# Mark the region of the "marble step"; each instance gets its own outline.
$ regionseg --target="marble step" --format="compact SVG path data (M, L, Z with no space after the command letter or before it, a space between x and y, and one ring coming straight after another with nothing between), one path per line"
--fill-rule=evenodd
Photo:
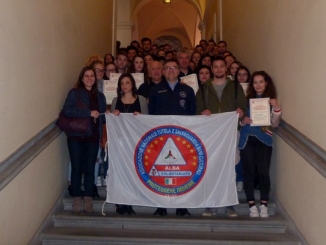
M41 240L43 245L99 245L105 244L110 245L172 245L176 244L181 245L300 245L299 241L295 238L285 233L262 233L252 232L248 233L236 232L197 232L185 231L185 232L165 230L129 229L93 228L70 227L52 227L41 235Z
M249 211L248 203L244 202L240 202L239 204L234 206L234 207L236 211L239 215L248 215ZM139 206L133 206L134 211L138 214L139 213L153 214L155 212L156 208L157 207ZM103 198L99 198L101 199L94 199L93 201L93 205L95 212L101 212L105 199ZM72 205L72 201L73 203L72 197L67 197L63 199L64 206L64 210L67 211L71 211ZM115 204L110 203L106 203L104 207L104 212L107 213L111 213L115 212ZM268 205L268 212L271 216L276 214L276 206L274 202L269 202ZM188 211L192 214L201 214L203 213L205 209L203 208L189 208ZM167 209L168 215L175 215L175 209L173 208L169 208ZM222 207L217 209L217 213L223 215L221 214L225 214L225 209L226 208Z
M116 213L110 213L104 216L100 213L96 213L92 215L82 214L74 214L68 211L64 211L54 215L53 219L55 227L86 227L112 229L132 229L155 230L191 232L195 232L199 231L204 232L248 232L281 233L285 233L286 221L281 217L277 215L266 218L251 218L247 216L229 217L223 215L219 215L208 217L196 214L189 216L180 217L175 215L169 215L164 217L147 214L125 215L120 215Z

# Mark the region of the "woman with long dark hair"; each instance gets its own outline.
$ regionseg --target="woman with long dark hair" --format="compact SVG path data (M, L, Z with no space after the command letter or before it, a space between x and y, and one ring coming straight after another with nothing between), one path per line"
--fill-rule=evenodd
M117 97L114 98L112 102L111 111L114 115L118 116L122 113L134 113L132 114L137 115L140 113L144 114L148 114L148 108L146 99L143 96L137 95L137 90L135 81L133 77L130 73L124 73L119 77L118 84L117 93ZM130 205L124 205L116 204L116 212L120 214L124 214L126 213L131 214L135 214L135 212Z
M246 66L240 65L236 71L234 77L235 82L240 83L240 84L243 83L249 83L250 79L251 79L251 75L249 70ZM246 94L246 91L245 92Z
M89 118L91 126L86 133L72 133L67 137L67 141L70 157L72 170L71 175L71 187L73 198L72 212L79 213L83 211L87 213L94 213L92 202L94 179L94 169L99 147L99 143L102 136L102 125L105 119L104 114L106 110L106 101L104 95L98 91L96 84L96 72L90 67L84 67L81 71L74 89L70 89L63 108L63 112L66 117L82 117ZM84 175L84 189L83 200L82 198L81 183L82 175Z
M144 82L148 82L149 77L148 76L148 67L144 59L141 55L135 55L135 56L132 61L130 65L129 71L127 72L132 73L143 73L144 75Z
M241 62L237 61L235 61L231 63L230 70L230 74L229 76L231 80L235 80L235 76L236 72L241 65L242 65Z
M213 78L213 74L211 70L210 66L204 65L200 65L202 66L199 66L196 73L199 87L203 87L201 86L209 79Z
M195 63L195 66L198 67L200 59L201 59L201 54L199 52L195 52L191 55L191 59L190 60Z
M148 109L146 100L143 96L137 95L137 90L135 80L130 73L125 73L120 76L118 81L117 96L113 99L111 108L111 112L118 116L121 113L130 113L137 114L141 113L144 114L148 114Z
M271 107L271 126L251 126L252 120L250 117L246 117L240 123L243 127L241 128L240 135L239 146L241 159L243 162L244 186L246 196L249 206L250 217L261 217L265 218L269 217L267 205L269 200L270 184L270 180L269 173L271 158L273 144L272 137L272 128L277 127L280 122L281 116L281 109L278 103L276 89L272 79L265 71L258 71L253 73L249 85L247 92L247 99L262 98L269 98L269 103ZM255 205L254 186L254 182L256 170L258 176L260 188L260 202L259 211ZM247 115L250 115L250 109L248 111Z

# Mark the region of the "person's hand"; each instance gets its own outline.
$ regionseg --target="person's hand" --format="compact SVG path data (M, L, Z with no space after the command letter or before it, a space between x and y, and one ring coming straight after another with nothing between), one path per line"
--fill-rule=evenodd
M274 110L279 110L280 108L278 104L278 103L277 99L270 99L269 102L270 106L271 104Z
M120 115L120 111L118 110L114 110L113 113L115 116L119 116Z
M239 114L239 118L242 118L243 116L243 110L239 108L237 108L236 110L236 114L237 112Z
M180 80L180 84L187 84L183 81L185 80L181 78Z
M252 123L252 119L248 117L245 117L242 122L242 124L251 124Z
M91 112L91 117L94 117L96 119L99 117L100 113L98 111L94 110L92 111Z
M202 115L210 116L211 115L211 111L207 109L201 112Z
M134 114L132 115L137 115L142 114L140 112L136 111L132 113Z

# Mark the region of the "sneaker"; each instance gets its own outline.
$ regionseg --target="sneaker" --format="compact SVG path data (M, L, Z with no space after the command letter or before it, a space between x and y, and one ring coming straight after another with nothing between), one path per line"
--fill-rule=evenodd
M98 176L96 182L96 186L100 186L98 187L102 186L102 180L101 176Z
M268 212L268 208L264 205L262 205L259 207L260 211L260 217L264 218L268 218L269 216Z
M237 217L238 215L235 210L233 206L228 206L230 207L226 207L226 213L228 217Z
M236 183L237 192L241 192L243 189L243 183L244 182L240 181Z
M253 206L250 208L249 209L249 213L250 211L249 216L252 217L259 217L259 215L257 207L255 205Z
M216 209L217 208L206 208L204 212L201 214L204 216L208 216L206 217L212 216L217 214Z

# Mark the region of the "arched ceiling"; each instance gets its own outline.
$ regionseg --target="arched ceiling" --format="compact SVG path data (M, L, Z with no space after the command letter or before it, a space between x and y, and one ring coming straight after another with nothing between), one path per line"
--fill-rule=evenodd
M135 24L133 38L139 40L143 37L149 37L153 40L163 35L168 35L177 37L181 41L183 46L187 46L189 47L194 46L197 37L198 40L198 23L203 19L203 11L206 7L206 0L171 0L171 4L163 4L163 0L133 0L131 8L132 10L132 20Z

